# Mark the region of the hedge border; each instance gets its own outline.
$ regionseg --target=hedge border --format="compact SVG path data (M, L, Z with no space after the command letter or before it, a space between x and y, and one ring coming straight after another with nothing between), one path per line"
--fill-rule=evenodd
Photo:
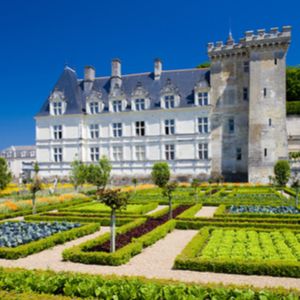
M210 237L211 232L217 228L215 227L203 227L196 235L186 246L180 254L176 258L174 264L174 268L177 269L189 270L205 272L213 272L235 274L258 275L278 276L300 278L300 262L294 263L290 262L272 261L265 261L261 260L255 261L231 259L202 259L197 256L201 251ZM246 228L240 230L253 230L261 232L265 231L269 232L275 229L268 229ZM230 229L236 229L234 227Z
M56 245L65 243L66 242L95 232L100 229L100 224L91 223L87 224L81 226L77 228L74 228L70 230L60 232L45 238L12 248L6 247L0 247L0 258L11 259L16 259L30 255L52 247Z

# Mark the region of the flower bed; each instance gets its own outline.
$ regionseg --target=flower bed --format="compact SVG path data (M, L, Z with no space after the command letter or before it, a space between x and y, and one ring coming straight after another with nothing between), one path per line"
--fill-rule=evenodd
M176 258L175 265L176 268L202 271L209 271L229 273L281 276L300 277L300 231L296 231L265 229L248 229L203 227L199 232L185 248L181 254Z
M63 256L64 260L69 260L75 262L79 262L87 264L116 265L120 265L129 261L131 257L141 252L142 249L154 243L165 236L175 228L176 222L174 219L168 221L168 212L156 221L152 218L147 219L143 218L138 219L117 229L117 241L116 245L118 250L113 253L107 253L110 243L110 234L108 233L103 235L98 238L94 239L68 249L63 252ZM175 217L191 206L181 205L173 210L173 216Z
M233 205L228 209L228 213L233 214L250 213L269 214L300 214L300 210L292 206L242 206L237 206Z
M62 223L56 222L51 223L49 222L31 223L23 222L6 222L1 224L0 225L0 247L14 247L44 238L52 235L56 233L76 228L81 226L79 223L61 222Z

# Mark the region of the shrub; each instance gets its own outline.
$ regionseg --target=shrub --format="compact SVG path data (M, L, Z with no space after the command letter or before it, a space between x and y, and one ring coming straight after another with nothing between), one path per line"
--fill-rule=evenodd
M1 190L5 189L7 185L8 185L12 178L11 172L9 170L6 160L4 158L0 157L0 190Z
M284 160L278 160L274 167L275 178L277 183L281 186L285 186L287 183L289 179L291 171L290 170L290 166L288 161Z

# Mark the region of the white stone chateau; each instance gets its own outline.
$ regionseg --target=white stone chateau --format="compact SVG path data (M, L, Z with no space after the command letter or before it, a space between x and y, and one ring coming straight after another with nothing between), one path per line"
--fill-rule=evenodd
M266 182L273 171L274 164L278 159L287 158L288 152L286 120L285 78L286 54L291 39L291 27L285 26L280 30L273 28L268 32L264 30L248 31L236 44L230 34L225 44L221 42L208 44L208 54L212 67L200 69L163 70L162 62L158 59L154 62L154 70L146 73L122 75L121 70L121 63L119 59L112 60L112 71L110 76L96 77L94 67L86 67L84 79L79 79L73 69L66 67L51 93L36 116L36 149L42 176L68 176L70 169L70 163L76 158L87 163L95 163L103 155L107 156L113 163L113 174L123 176L134 176L150 174L152 166L157 161L168 161L173 173L177 175L222 174L229 180L248 180L252 182Z

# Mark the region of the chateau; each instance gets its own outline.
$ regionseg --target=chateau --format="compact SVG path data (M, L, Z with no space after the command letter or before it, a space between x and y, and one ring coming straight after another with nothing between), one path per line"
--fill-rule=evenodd
M226 42L209 43L207 50L211 64L210 68L174 70L164 70L162 63L159 59L154 60L154 70L146 73L122 75L120 59L113 59L111 76L96 77L94 68L89 66L85 68L83 80L78 78L75 71L66 67L51 93L36 116L36 152L42 176L68 176L71 163L75 158L87 163L96 163L103 154L112 161L114 176L138 176L150 174L153 163L167 160L173 173L178 176L185 175L196 176L200 174L221 174L228 180L259 182L268 182L268 176L273 174L273 166L278 159L286 159L288 155L288 147L286 121L286 99L285 82L286 54L290 43L291 26L284 26L281 30L274 28L267 32L265 30L247 31L244 36L236 43L230 34Z

